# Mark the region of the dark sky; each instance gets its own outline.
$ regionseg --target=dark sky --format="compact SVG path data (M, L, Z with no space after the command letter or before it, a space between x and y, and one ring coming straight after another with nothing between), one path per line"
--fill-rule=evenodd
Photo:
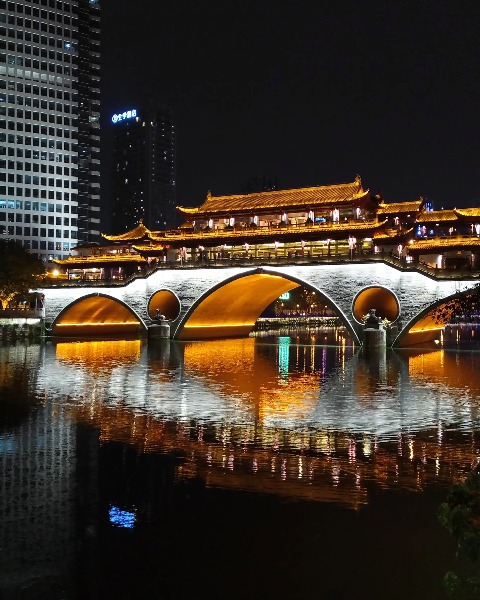
M158 0L152 1L102 0L102 126L105 158L108 154L110 114L123 108L140 107L149 98L169 101L175 112L177 127L177 204L199 205L210 189L214 195L239 193L245 180L256 174L277 175L281 189L352 181L357 173L372 192L382 190L386 201L412 200L422 195L438 207L480 205L479 161L480 157L480 34L480 1L417 0Z

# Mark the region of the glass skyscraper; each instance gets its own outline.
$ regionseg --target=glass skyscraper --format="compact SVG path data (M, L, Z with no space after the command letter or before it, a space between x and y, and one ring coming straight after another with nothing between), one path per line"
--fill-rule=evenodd
M71 248L80 243L97 241L100 233L99 153L100 65L100 0L32 0L12 1L0 0L0 237L17 240L28 250L46 261L67 256Z
M113 143L112 212L112 231L117 234L130 230L142 219L147 227L153 230L171 228L177 225L176 196L176 140L175 125L172 110L166 107L151 106L144 108L132 108L112 115L111 122L114 130Z

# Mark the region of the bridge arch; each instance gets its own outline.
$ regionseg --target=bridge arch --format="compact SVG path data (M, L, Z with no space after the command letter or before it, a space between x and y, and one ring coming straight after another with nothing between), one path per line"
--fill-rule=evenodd
M356 294L352 304L352 310L353 316L358 323L361 323L363 316L369 313L370 309L376 309L376 315L383 319L387 319L391 322L396 321L400 315L400 303L395 293L386 287L379 285L370 285L362 289Z
M258 318L267 307L282 294L301 286L304 286L316 291L321 299L331 306L354 339L359 342L358 336L352 324L336 303L319 289L306 281L287 274L261 268L235 275L215 285L196 300L182 318L172 337L182 340L194 340L218 338L247 336L252 330Z
M434 341L439 338L440 333L446 325L450 323L455 311L454 301L467 295L472 292L472 288L460 292L456 292L444 298L439 299L422 310L408 322L394 341L393 347L406 347Z
M98 293L93 293L78 298L64 308L57 316L52 324L51 331L53 336L68 337L99 337L113 335L137 335L146 332L146 326L143 320L126 303L109 295Z
M168 321L174 321L179 317L181 309L181 304L177 295L169 289L159 289L150 296L147 305L147 311L148 315L151 319L155 318L158 310Z

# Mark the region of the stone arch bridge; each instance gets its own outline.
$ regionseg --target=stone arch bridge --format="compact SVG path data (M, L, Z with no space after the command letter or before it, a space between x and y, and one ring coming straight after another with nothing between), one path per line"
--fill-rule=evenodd
M382 262L273 266L258 268L249 267L160 269L145 278L138 278L124 285L61 286L45 288L45 320L53 336L98 337L114 334L142 334L153 324L156 311L165 315L170 323L171 338L189 340L248 335L262 311L283 293L302 285L311 289L336 312L355 340L359 342L360 318L371 308L375 308L379 316L387 318L396 325L395 346L408 346L434 339L444 325L432 319L432 309L445 303L450 296L475 285L478 280L437 280L411 269L403 270Z

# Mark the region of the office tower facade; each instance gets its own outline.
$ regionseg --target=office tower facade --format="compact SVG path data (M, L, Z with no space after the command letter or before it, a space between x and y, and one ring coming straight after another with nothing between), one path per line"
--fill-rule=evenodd
M276 176L256 175L258 176L253 176L244 182L242 186L242 194L246 194L263 192L279 190L278 183L278 177Z
M14 239L46 262L55 258L64 258L77 243L97 240L100 234L99 157L99 37L100 7L99 0L23 0L19 2L0 0L0 237Z
M113 115L111 120L114 130L112 190L112 232L119 233L130 230L142 219L150 229L158 230L177 226L177 219L175 206L176 196L176 142L175 127L172 111L167 108L152 107L142 110L133 108Z

